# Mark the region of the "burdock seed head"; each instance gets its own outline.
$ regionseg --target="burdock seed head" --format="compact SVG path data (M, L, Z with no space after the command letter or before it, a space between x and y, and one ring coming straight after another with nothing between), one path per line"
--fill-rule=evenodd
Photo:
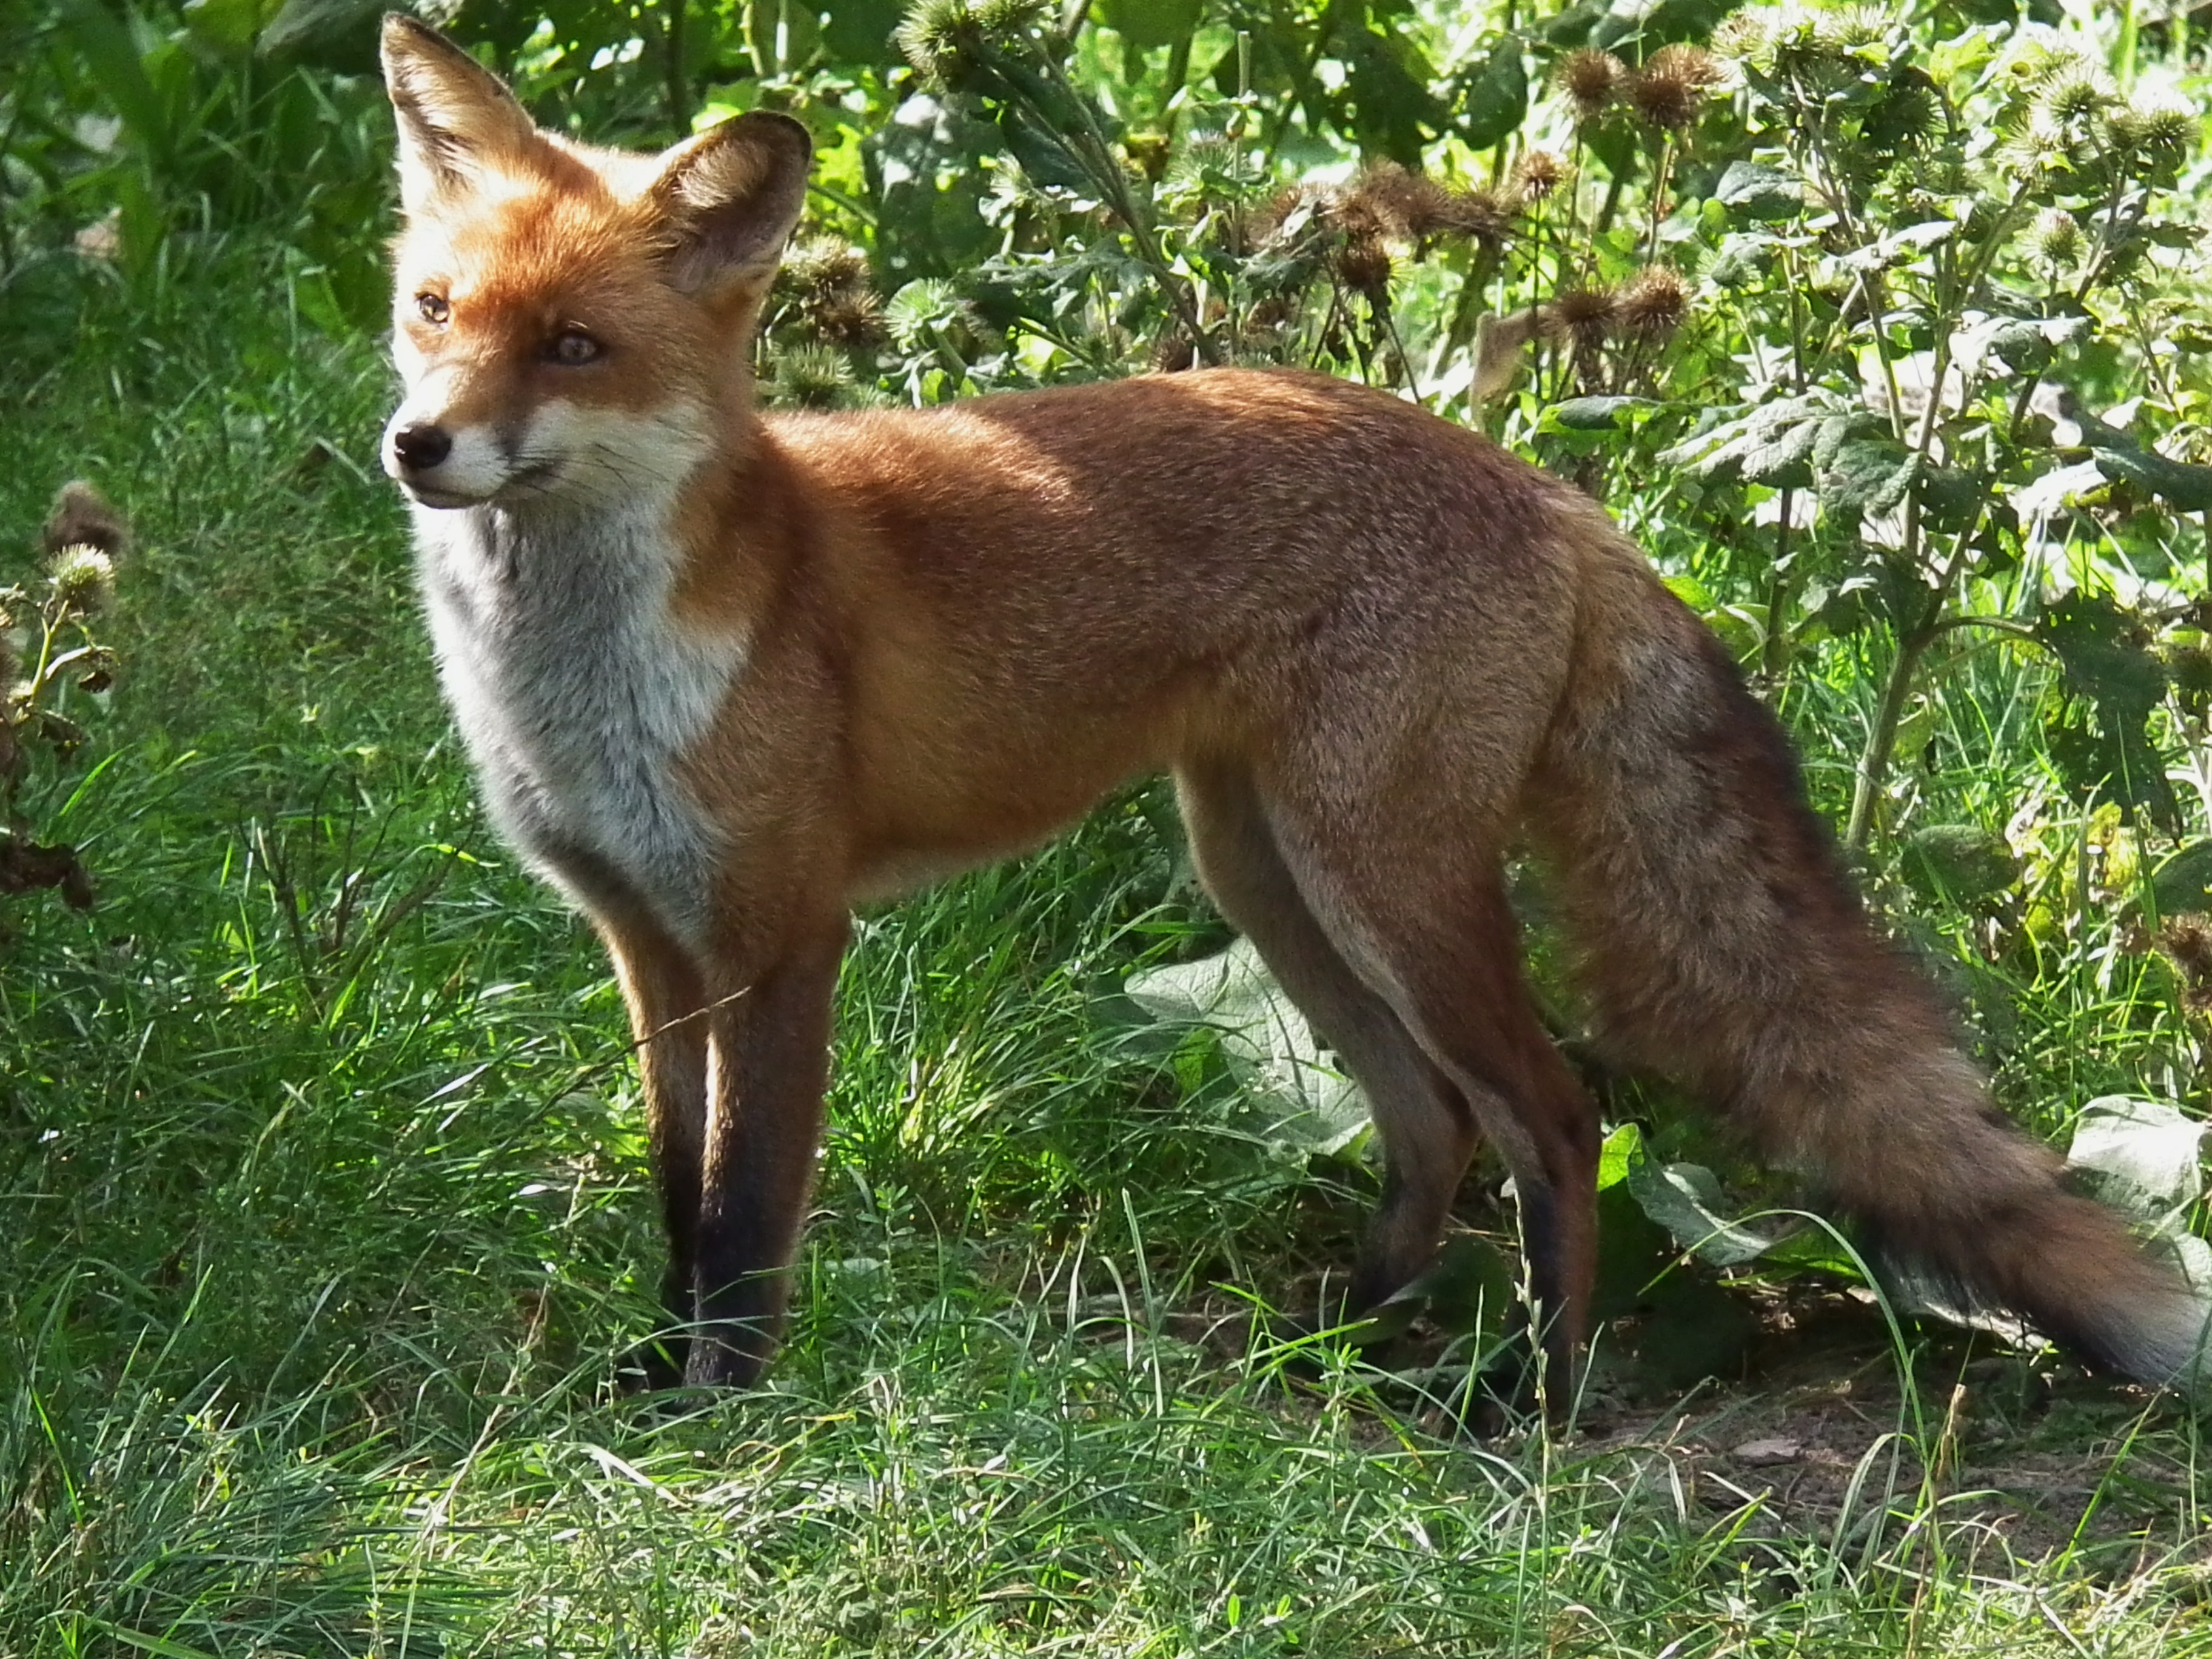
M1441 227L1442 216L1449 192L1434 180L1410 172L1394 162L1385 162L1367 169L1357 179L1335 210L1348 235L1359 234L1358 228L1371 223L1384 234L1402 240L1420 238L1435 233Z
M2189 112L2169 106L2154 106L2145 108L2120 107L2111 112L2107 127L2114 149L2126 158L2129 169L2136 177L2148 180L2171 179L2187 160L2197 135L2197 121Z
M1511 233L1514 222L1511 212L1493 194L1486 191L1471 190L1449 192L1440 210L1435 233L1440 235L1457 237L1494 246L1505 240Z
M1532 205L1551 196L1566 180L1568 167L1559 156L1546 149L1529 149L1516 161L1508 186L1523 205Z
M1723 66L1711 52L1692 45L1680 44L1662 47L1629 77L1625 100L1638 118L1662 131L1680 132L1695 125L1710 94L1723 80Z
M1387 304L1393 266L1390 253L1382 236L1370 233L1348 234L1331 260L1337 280L1345 287L1357 292L1378 307Z
M894 40L902 54L927 83L941 89L956 86L964 78L971 59L985 42L986 32L968 0L918 0L895 31Z
M870 287L870 272L866 257L860 249L835 238L809 237L796 243L787 252L779 271L779 284L805 299L821 298Z
M1690 294L1687 284L1680 274L1670 266L1656 264L1644 268L1620 290L1617 301L1617 325L1622 332L1634 338L1660 342L1672 336L1688 315Z
M1625 63L1614 54L1596 47L1583 47L1565 56L1553 69L1553 82L1571 101L1577 122L1587 123L1598 119L1620 94L1629 75Z
M2189 1011L2201 1015L2212 1009L2212 928L2203 915L2183 915L2167 921L2154 937L2154 946L2171 963L2182 982L2183 1003Z
M1047 0L973 0L973 11L978 23L985 33L994 40L1007 41L1027 35L1048 11Z
M1560 292L1544 309L1544 322L1548 331L1568 337L1578 345L1595 346L1613 327L1620 316L1620 297L1613 290L1600 288L1577 288Z
M104 610L112 593L113 562L108 555L93 545L80 543L59 548L49 559L46 571L54 593L64 613L86 617Z
M774 401L781 406L807 409L825 409L841 406L856 385L853 373L842 354L819 345L801 345L780 350L772 359L769 392Z
M2064 209L2054 206L2045 210L2035 221L2029 235L2037 255L2052 267L2067 268L2074 264L2081 249L2081 238L2079 222Z

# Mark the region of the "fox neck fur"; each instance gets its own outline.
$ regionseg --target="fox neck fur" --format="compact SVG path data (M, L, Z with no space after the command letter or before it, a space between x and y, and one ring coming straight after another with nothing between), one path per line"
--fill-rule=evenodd
M678 492L665 488L579 511L547 502L450 510L416 507L419 578L444 689L479 775L489 811L500 831L579 903L591 900L594 871L616 872L676 936L696 945L703 936L720 839L678 775L678 759L707 732L746 662L742 633L682 625L670 604L684 562L671 522Z

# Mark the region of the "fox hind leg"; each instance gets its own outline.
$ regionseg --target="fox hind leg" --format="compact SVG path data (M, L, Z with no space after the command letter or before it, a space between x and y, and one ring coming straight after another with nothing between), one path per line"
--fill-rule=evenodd
M1461 1092L1416 1042L1392 1008L1354 974L1306 903L1273 837L1261 799L1245 774L1229 767L1192 765L1177 773L1180 801L1199 872L1225 916L1250 939L1280 984L1363 1088L1384 1151L1383 1194L1364 1244L1347 1302L1354 1313L1371 1310L1417 1276L1433 1256L1458 1186L1479 1141L1474 1114Z
M1601 1139L1596 1109L1557 1051L1537 1015L1522 976L1517 926L1505 895L1500 859L1472 837L1425 836L1362 814L1355 829L1335 825L1311 808L1270 801L1265 816L1281 859L1314 921L1374 1000L1387 1007L1470 1114L1469 1146L1476 1128L1498 1147L1514 1176L1533 1301L1540 1324L1553 1405L1565 1405L1572 1379L1572 1359L1584 1341L1596 1258L1595 1180Z

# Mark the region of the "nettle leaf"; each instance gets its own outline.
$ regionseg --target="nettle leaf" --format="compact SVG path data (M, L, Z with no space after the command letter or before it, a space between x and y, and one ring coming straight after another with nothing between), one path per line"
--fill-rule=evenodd
M1714 198L1729 210L1729 218L1756 222L1773 222L1793 218L1803 210L1805 197L1801 181L1781 169L1760 162L1740 160L1730 163L1714 188Z
M2067 711L2045 731L2051 753L2071 784L2084 794L2100 789L2125 810L2145 808L2168 826L2179 822L2178 805L2148 726L2163 699L2167 678L2163 665L2148 650L2138 620L2106 597L2075 592L2045 606L2036 624L2036 635L2059 657L2068 689L2089 702L2094 718L2087 724Z
M1966 902L2010 890L2019 880L2020 866L2008 843L1996 833L1977 824L1938 824L1921 827L1905 840L1903 863L1907 879L1924 893Z
M1474 151L1490 149L1517 132L1526 116L1529 93L1522 40L1509 33L1484 57L1462 71L1457 99L1459 137Z
M1850 418L1844 399L1832 391L1818 388L1797 396L1776 398L1719 421L1659 454L1662 464L1680 466L1699 477L1735 477L1773 487L1802 487L1812 483L1804 468L1828 422Z
M1819 465L1815 478L1823 509L1846 519L1857 515L1886 514L1902 501L1919 473L1920 457L1891 436L1850 436L1836 446L1832 455Z
M2149 1220L2167 1220L2193 1204L2204 1191L2201 1160L2206 1135L2212 1127L2168 1103L2111 1095L2094 1100L2083 1108L2066 1157L2067 1168L2083 1173L2105 1201Z

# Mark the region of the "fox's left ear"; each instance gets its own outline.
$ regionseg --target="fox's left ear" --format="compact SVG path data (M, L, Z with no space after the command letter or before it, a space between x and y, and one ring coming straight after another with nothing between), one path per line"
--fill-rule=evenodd
M803 208L812 146L806 128L788 116L756 110L716 126L672 150L653 191L670 223L670 276L678 288L692 293L728 283L763 284L773 272Z
M528 114L499 80L444 34L404 14L390 13L384 18L380 41L383 68L398 125L403 205L413 213L441 191L460 188L504 162L511 162L536 142L536 129Z

